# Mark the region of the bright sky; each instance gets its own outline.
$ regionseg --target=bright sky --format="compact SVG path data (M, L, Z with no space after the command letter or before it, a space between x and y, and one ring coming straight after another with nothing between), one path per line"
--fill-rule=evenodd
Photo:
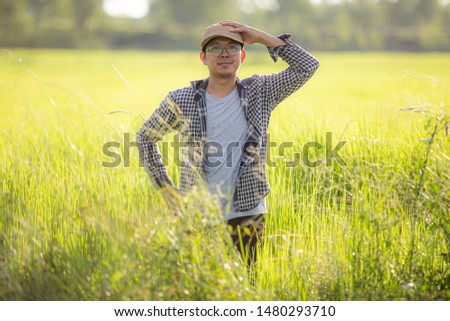
M103 0L103 9L105 13L113 17L127 17L137 19L143 18L147 14L149 10L149 0Z

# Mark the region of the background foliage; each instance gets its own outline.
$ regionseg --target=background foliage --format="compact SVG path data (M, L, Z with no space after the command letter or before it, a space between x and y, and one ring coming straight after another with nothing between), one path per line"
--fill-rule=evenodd
M112 48L171 49L198 49L198 39L204 27L219 20L230 19L238 20L250 25L265 29L272 33L291 32L307 48L313 48L319 50L385 50L442 51L450 49L450 5L446 2L438 0L351 0L333 1L325 0L318 4L314 4L307 0L227 0L217 1L195 0L150 0L150 10L147 16L141 19L113 18L106 15L102 9L103 0L72 0L68 1L46 0L1 0L0 5L0 47Z

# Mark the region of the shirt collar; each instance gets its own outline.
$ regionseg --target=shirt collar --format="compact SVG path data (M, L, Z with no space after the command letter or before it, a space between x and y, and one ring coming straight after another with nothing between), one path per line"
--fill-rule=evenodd
M194 99L197 101L201 98L203 98L205 94L207 85L209 80L209 78L208 78L200 80L192 81L191 80L191 85L195 93L195 95ZM246 87L243 83L238 77L236 80L237 84L237 88L240 95L241 97L242 90Z

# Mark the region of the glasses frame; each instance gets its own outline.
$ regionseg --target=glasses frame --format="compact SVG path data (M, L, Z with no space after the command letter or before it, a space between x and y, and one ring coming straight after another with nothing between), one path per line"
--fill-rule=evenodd
M225 49L227 53L230 56L235 56L239 54L242 50L242 48L240 45L236 44L228 44L227 46L223 47L219 45L215 44L216 45L212 45L206 48L205 47L205 51L210 53L215 57L220 57ZM231 46L235 46L239 48L237 52L233 54L232 55L229 51L229 47ZM217 55L212 52L211 49L213 47L220 47L221 49L221 50Z

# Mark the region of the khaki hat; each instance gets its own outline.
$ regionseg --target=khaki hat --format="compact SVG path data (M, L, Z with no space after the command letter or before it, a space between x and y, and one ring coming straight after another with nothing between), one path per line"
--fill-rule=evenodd
M221 24L217 23L207 27L204 31L201 40L201 48L203 49L208 42L214 38L219 37L225 37L236 41L237 42L241 43L243 46L244 42L242 36L240 33L233 32L229 31L230 27L228 26L222 26Z

